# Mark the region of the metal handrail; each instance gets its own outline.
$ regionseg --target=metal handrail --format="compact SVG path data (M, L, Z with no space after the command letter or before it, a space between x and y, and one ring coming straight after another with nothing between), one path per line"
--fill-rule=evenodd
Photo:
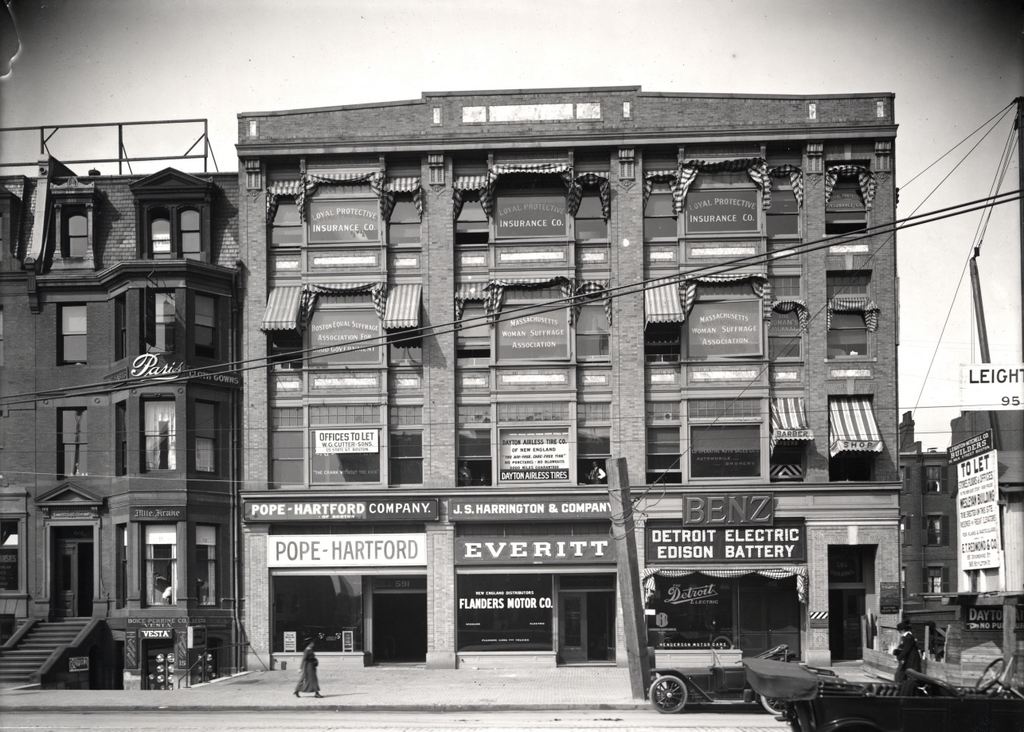
M249 642L244 642L217 646L213 648L202 649L198 658L177 676L176 688L181 688L184 681L185 688L191 688L193 672L197 666L202 668L202 672L201 677L198 683L204 683L218 676L207 678L205 666L200 666L205 660L206 654L213 652L219 654L225 651L231 651L233 656L237 649L244 650L250 646Z

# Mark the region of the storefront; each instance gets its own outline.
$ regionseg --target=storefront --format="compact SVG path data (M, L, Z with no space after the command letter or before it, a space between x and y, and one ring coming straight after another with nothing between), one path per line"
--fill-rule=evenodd
M427 546L425 523L438 521L437 498L383 499L348 497L342 499L288 498L244 498L247 545L265 542L265 568L250 567L250 584L266 588L249 594L250 602L267 604L269 614L266 631L269 635L269 652L280 661L296 660L307 644L314 643L318 654L341 664L359 665L395 662L424 662L427 650ZM261 573L267 581L255 581Z
M799 654L807 599L807 532L803 519L775 517L772 494L692 494L681 498L680 515L674 518L652 518L645 524L645 568L642 573L649 642L656 650L659 664L671 663L672 656L692 651L734 649L746 657L785 642L793 653Z
M481 667L539 663L544 664L611 663L623 656L616 606L615 549L609 534L607 498L591 496L544 496L525 498L450 499L449 518L455 524L456 648L459 664Z

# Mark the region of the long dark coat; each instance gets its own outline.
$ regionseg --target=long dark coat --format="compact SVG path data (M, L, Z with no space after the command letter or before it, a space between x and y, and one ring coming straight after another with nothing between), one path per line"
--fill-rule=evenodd
M900 642L894 653L898 661L898 666L894 676L895 683L901 683L907 678L906 669L912 669L919 672L921 671L921 654L915 637L911 631L903 631L901 635Z
M320 691L317 673L318 660L312 648L306 648L303 653L301 665L301 676L294 691L311 693Z

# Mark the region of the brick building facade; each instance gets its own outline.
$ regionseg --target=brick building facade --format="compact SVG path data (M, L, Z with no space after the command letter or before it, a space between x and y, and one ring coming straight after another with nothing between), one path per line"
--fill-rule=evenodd
M170 168L147 176L79 176L54 159L43 159L35 176L9 176L0 183L0 395L0 514L3 558L0 603L6 683L38 681L45 685L90 688L166 688L191 672L220 673L240 665L231 648L238 641L235 501L240 452L237 431L241 375L229 366L238 356L236 290L239 285L236 174L196 176ZM27 650L56 622L66 634L52 647L65 649L54 664L37 659Z
M239 115L240 256L246 267L242 358L269 368L248 373L244 394L243 564L246 630L255 655L293 658L307 640L316 640L322 663L358 665L404 660L439 666L625 662L606 484L611 458L625 458L640 522L637 531L650 641L663 664L728 648L747 655L784 641L812 664L859 657L868 617L894 620L899 610L899 485L896 403L896 289L893 162L893 97L888 94L805 97L660 94L630 87L430 94L414 101Z

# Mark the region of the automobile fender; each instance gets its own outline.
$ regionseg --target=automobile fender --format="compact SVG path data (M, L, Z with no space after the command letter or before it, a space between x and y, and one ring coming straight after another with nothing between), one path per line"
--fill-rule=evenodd
M848 717L835 720L820 726L815 727L814 732L884 732L884 730L875 723L867 719L856 717Z

